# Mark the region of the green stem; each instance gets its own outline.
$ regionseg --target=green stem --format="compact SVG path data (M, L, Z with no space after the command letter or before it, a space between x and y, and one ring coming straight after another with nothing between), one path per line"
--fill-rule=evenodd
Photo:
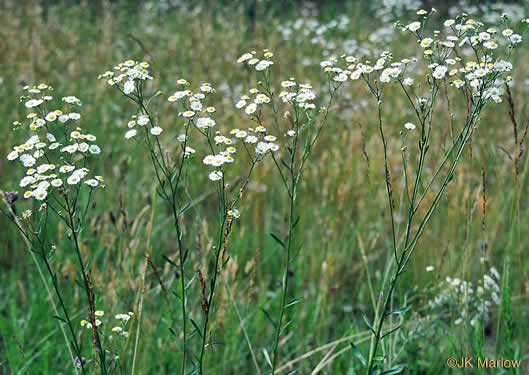
M291 189L292 193L290 196L289 215L288 219L289 225L287 245L286 249L282 285L282 290L280 306L280 312L279 319L276 323L276 329L275 333L273 351L272 370L271 374L273 375L277 366L278 354L278 347L284 313L285 309L288 287L289 277L288 268L290 263L291 251L293 245L294 223L293 216L294 218L295 200L297 183L296 183L293 174L291 181L292 186Z
M96 302L91 300L90 286L83 259L81 254L77 232L74 221L75 210L71 207L67 197L65 195L65 201L67 209L69 224L70 229L72 233L72 239L74 243L80 269L83 277L84 285L90 309L89 313L90 315L91 324L95 325L93 303ZM101 370L103 375L107 374L105 355L105 353L102 347L97 329L94 325L94 337L96 344L97 354L99 355Z

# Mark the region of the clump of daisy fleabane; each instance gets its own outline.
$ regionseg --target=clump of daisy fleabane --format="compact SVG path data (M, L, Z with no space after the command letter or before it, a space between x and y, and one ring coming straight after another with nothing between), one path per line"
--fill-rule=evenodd
M256 127L247 131L234 129L234 137L243 139L243 145L256 143L255 154L270 153L280 177L285 191L290 201L287 221L289 226L284 232L273 236L282 248L283 265L282 263L282 291L280 297L277 321L271 352L271 372L274 373L278 364L280 335L287 329L282 323L286 311L289 280L289 266L293 260L293 254L298 245L298 240L295 231L299 217L296 202L297 190L304 170L315 146L325 126L333 99L344 79L327 79L328 105L318 109L315 103L316 93L310 83L299 83L293 78L281 82L278 96L272 81L272 52L264 49L262 58L258 58L255 51L243 54L237 61L255 69L258 77L258 88L253 88L239 99L235 106L256 123ZM273 128L275 134L270 134L266 128ZM278 238L287 238L286 244Z
M53 203L63 200L58 196L69 193L77 195L84 185L89 189L104 185L104 181L102 177L93 173L86 167L90 158L101 153L101 149L96 143L96 136L89 133L84 133L79 126L81 116L77 111L82 102L75 96L62 97L62 109L58 109L51 96L52 88L48 85L43 83L36 86L23 88L25 92L21 99L28 111L26 120L18 120L13 122L13 130L17 133L24 133L26 137L25 141L14 146L7 156L8 160L21 166L24 170L24 175L19 182L19 187L25 189L24 198Z
M34 214L29 208L23 211L21 221L16 215L16 207L11 193L3 198L10 206L10 214L6 214L25 238L32 251L40 256L52 280L61 310L60 319L68 325L71 337L67 344L78 359L83 357L83 349L74 332L68 305L64 303L64 293L56 278L56 272L48 259L50 254L56 250L55 238L48 238L48 217L54 216L66 224L68 231L68 237L72 244L79 272L82 276L88 307L93 306L94 298L88 269L81 253L80 237L93 194L93 190L104 185L104 178L92 172L89 168L92 157L101 153L101 149L96 143L97 139L95 135L83 131L79 125L82 116L77 112L82 103L76 96L67 96L55 101L51 94L53 90L49 85L42 83L37 86L25 87L20 100L27 109L26 119L13 121L13 131L25 141L14 146L7 156L8 160L20 166L23 173L18 185L25 190L23 197L41 204ZM106 368L106 362L96 325L92 332L96 352L101 366ZM83 362L76 361L76 365L86 373Z
M124 95L132 95L137 94L138 86L143 82L147 80L152 80L153 78L149 73L150 64L146 62L139 62L132 60L127 60L114 67L114 71L108 71L100 75L98 79L106 79L108 84L112 86L115 86L121 90Z
M362 63L354 56L342 56L343 64L334 56L321 63L322 68L333 77L335 81L352 81L363 79L373 93L380 94L384 84L394 82L405 88L414 86L417 79L428 80L428 86L444 83L464 91L474 98L500 103L504 85L511 83L512 79L507 73L511 71L513 66L509 60L512 50L522 42L524 32L520 35L509 28L506 18L503 28L490 27L465 15L444 21L444 30L427 34L425 27L429 18L435 11L423 11L416 13L423 17L422 21L415 21L405 25L399 23L395 25L416 38L418 46L422 49L422 58L413 56L396 60L390 51L381 52L374 65L368 61ZM426 75L418 76L414 73L415 66L422 62L426 63ZM417 98L418 103L423 98Z
M117 313L109 324L112 327L109 332L107 332L109 341L111 340L116 336L120 336L128 339L129 333L127 330L128 323L134 315L133 311L126 313ZM95 325L98 327L105 326L104 321L102 320L105 314L104 310L95 310L94 314L95 318ZM86 328L84 329L92 330L93 327L89 320L83 318L80 322L81 327Z
M511 71L514 65L509 61L513 51L522 41L525 31L519 34L509 27L509 21L505 15L501 27L487 26L465 14L443 22L443 29L428 32L427 23L436 10L426 11L422 9L416 12L420 19L405 25L398 22L394 25L410 35L416 40L418 56L408 56L397 59L391 51L383 51L373 62L366 60L362 62L354 56L330 57L320 64L332 80L340 82L351 81L360 81L365 84L376 102L379 131L384 153L385 178L388 202L389 217L391 222L393 275L389 286L379 292L385 298L376 308L374 321L368 323L372 329L371 344L366 363L367 373L383 369L375 360L384 337L380 334L387 326L388 309L393 302L393 292L400 277L405 270L429 221L434 214L453 176L467 145L478 127L481 113L491 103L501 103L504 88L512 84ZM404 123L404 139L414 142L401 148L406 199L399 209L407 219L401 234L395 223L392 177L393 173L388 162L388 133L386 128L393 124L385 124L382 104L391 86L395 87L390 93L403 96L410 110L408 115L414 119ZM452 128L453 142L440 159L434 161L436 170L431 177L424 173L427 152L435 139L431 136L433 128L447 122L438 120L436 101L440 92L467 111L459 128ZM417 155L417 161L409 158L410 154ZM435 195L433 200L425 199L427 195ZM427 206L421 211L420 206Z
M240 215L237 205L249 181L255 166L270 151L279 149L274 143L275 137L266 135L266 130L263 126L249 130L233 130L231 134L218 130L217 123L214 117L217 108L207 104L210 96L217 92L210 83L203 83L193 90L191 84L184 78L177 80L178 90L168 97L168 101L177 114L179 129L177 134L168 134L160 124L160 118L154 115L151 106L154 100L161 92L150 94L146 88L145 81L152 79L147 69L149 64L128 60L115 67L115 72L107 72L99 76L137 105L138 112L127 123L127 129L124 135L126 139L143 141L149 151L158 187L158 193L170 207L175 228L179 251L180 294L186 296L186 257L185 238L181 221L191 202L186 202L187 198L176 192L184 190L195 173L191 175L185 172L197 151L203 152L202 161L208 168L204 175L215 184L219 217L216 237L217 241L212 250L215 258L215 267L210 274L210 287L199 291L205 298L203 306L206 315L203 321L203 332L208 332L209 316L214 299L217 277L221 267L221 257L225 250L234 219L238 219ZM232 198L230 196L225 174L228 166L236 161L237 151L245 150L249 156L250 164L244 178L234 178L243 182ZM188 338L187 321L190 314L185 302L181 304L182 340L182 374L187 366ZM204 334L201 347L199 365L201 370L207 340ZM164 135L175 137L178 142L164 142ZM238 150L237 139L245 138ZM266 98L258 97L255 106L261 100L266 103ZM248 145L255 143L255 148Z

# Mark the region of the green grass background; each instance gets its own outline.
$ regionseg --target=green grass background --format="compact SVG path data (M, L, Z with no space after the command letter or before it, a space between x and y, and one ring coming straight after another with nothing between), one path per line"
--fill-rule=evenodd
M176 81L183 76L195 85L207 81L219 89L215 99L219 129L251 126L234 108L235 95L255 86L255 78L234 62L243 52L268 48L275 52L275 82L291 77L312 82L319 89L323 79L318 62L323 59L323 48L300 36L284 41L277 26L300 18L300 4L256 2L254 24L250 3L196 3L189 7L147 8L132 2L112 3L58 3L42 8L39 2L3 0L0 15L0 115L2 130L0 155L7 155L10 145L20 142L20 135L11 131L11 122L25 117L25 109L18 100L23 83L47 82L54 87L56 96L75 95L82 99L82 127L97 135L104 152L94 168L106 177L107 187L96 196L94 209L90 211L90 228L83 233L83 252L92 267L99 307L109 316L134 309L140 286L145 253L150 253L167 289L176 289L178 276L162 257L175 258L177 248L168 211L154 192L151 164L141 144L123 141L124 125L135 109L96 77L127 57L151 62L155 78L151 88L169 94L176 90ZM366 330L359 311L371 311L362 250L377 287L389 255L390 228L385 196L382 147L377 132L373 101L359 85L345 87L333 110L328 129L315 150L299 193L302 247L292 266L290 297L304 299L289 312L293 323L281 343L281 364L342 337ZM394 362L408 364L410 373L433 374L446 373L445 358L474 353L471 326L454 326L457 311L428 311L425 290L430 290L448 275L477 282L490 264L502 272L507 254L511 260L512 306L515 323L514 344L520 351L527 372L529 269L529 220L527 203L528 163L522 158L519 178L515 178L513 164L502 149L513 155L519 150L514 143L507 101L486 112L435 218L433 218L397 291L396 305L411 298L411 309L402 332L394 342L402 350ZM263 311L275 312L279 301L281 252L269 233L284 233L287 201L271 163L263 163L240 208L242 214L230 238L230 260L221 276L212 333L215 343L207 352L206 367L214 374L256 374L234 304L239 310L263 372L267 367L262 348L272 346L273 330ZM43 285L21 237L5 218L0 216L0 374L70 374L73 370ZM169 332L170 313L152 268L147 273L137 370L137 374L173 374L178 370L180 341ZM368 36L382 25L366 2L334 3L318 5L320 22L328 22L344 13L351 21L345 30L331 30L325 37L338 43L351 38L369 46ZM191 252L188 280L198 268L206 271L214 232L214 202L208 198L185 218L186 239ZM52 260L59 282L78 321L86 315L82 289L72 280L76 278L73 253L59 222L51 234L58 246ZM384 106L390 143L390 157L395 180L397 212L403 197L402 171L398 141L401 124L411 119L402 97L387 95ZM527 123L527 47L522 47L514 63L516 84L512 89L520 128ZM483 352L499 357L503 350L501 307L495 307L483 332ZM432 150L427 167L433 170L436 158L449 142L449 111L441 110L435 125L436 148ZM359 368L345 340L334 351L345 350L321 373L348 374ZM178 135L180 130L174 109L161 99L155 109L167 134ZM0 186L4 191L17 190L18 172L4 157L0 157ZM195 183L188 188L192 197L213 190L197 158ZM299 374L309 374L326 354L326 349L296 363ZM199 285L196 279L191 287L191 314L200 315ZM394 36L390 47L402 53L411 49L409 38ZM130 372L133 339L121 353L123 373ZM482 170L486 177L486 227L483 231ZM436 268L432 273L424 271L429 264ZM89 346L89 336L79 328Z

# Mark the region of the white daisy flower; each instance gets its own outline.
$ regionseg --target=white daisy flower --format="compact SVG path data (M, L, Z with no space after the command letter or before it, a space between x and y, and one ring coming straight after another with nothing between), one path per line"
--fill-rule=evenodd
M63 182L61 179L55 179L51 181L51 185L55 187L59 187L62 186Z
M68 176L67 183L70 185L75 185L79 183L81 179L78 175L74 174L72 174L69 178Z
M246 114L250 115L254 113L257 109L257 107L255 103L250 103L246 108L245 110Z
M150 134L157 136L161 134L163 130L161 127L157 126L156 126L152 128L151 128L150 132L152 133Z
M136 136L137 132L135 129L134 129L127 131L125 134L125 138L128 139L132 138L132 137Z
M45 189L39 188L38 188L31 193L34 198L40 201L44 200L47 196L47 192Z
M223 175L224 174L220 171L214 171L210 173L209 176L208 176L211 181L217 181L221 179L222 179Z

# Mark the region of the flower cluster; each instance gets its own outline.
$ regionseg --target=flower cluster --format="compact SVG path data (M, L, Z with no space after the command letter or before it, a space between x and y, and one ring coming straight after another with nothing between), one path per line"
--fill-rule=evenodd
M117 314L115 315L115 319L119 321L122 324L114 326L111 330L114 333L126 338L129 336L129 333L126 331L124 329L126 325L133 315L133 312L127 312L129 313ZM80 321L81 326L87 329L92 329L92 323L85 319ZM94 314L96 317L101 318L106 314L101 310L97 310ZM100 319L95 318L95 325L98 327L104 324ZM112 338L112 336L109 337Z
M125 95L138 94L137 90L141 89L140 83L147 80L152 80L153 78L149 73L148 68L151 66L146 62L139 62L132 60L127 60L114 67L114 71L108 71L100 75L98 79L106 79L109 85L118 87Z
M245 63L251 67L255 67L255 71L263 71L270 67L270 66L274 64L271 60L273 56L272 52L268 50L264 50L264 54L262 59L257 58L255 50L249 53L246 53L239 57L237 61L239 63Z
M491 306L500 304L500 288L499 284L501 277L496 268L491 267L488 274L484 275L482 280L475 286L471 281L467 281L456 278L452 278L448 277L440 283L435 293L435 298L427 302L428 306L434 311L438 311L441 307L448 308L452 307L451 311L458 311L459 315L454 322L457 326L469 318L471 325L475 325L481 319L486 321L489 317L489 311Z
M248 95L243 95L235 105L237 109L244 109L245 113L250 116L259 116L262 110L262 105L270 103L270 97L263 93L259 92L259 89L253 88L249 90Z
M21 99L30 111L27 115L30 137L20 144L14 146L7 156L8 161L18 162L26 169L25 174L19 182L19 186L27 189L24 194L24 198L33 198L40 201L44 201L55 188L60 195L65 192L63 185L77 185L82 182L92 188L101 185L104 181L101 176L88 177L91 171L84 166L87 158L101 153L100 147L94 143L97 139L94 135L82 132L81 128L77 127L76 122L80 120L81 115L67 108L50 110L49 106L54 98L50 95L52 88L44 83L37 86L24 88L26 93ZM75 96L62 97L62 102L75 107L81 106L81 101ZM15 131L20 131L23 126L22 121L15 121L13 125Z
M497 103L502 102L503 87L505 83L509 84L513 79L507 75L512 69L512 63L508 61L510 51L522 41L522 36L509 28L504 28L501 32L493 27L486 27L484 23L472 19L465 15L444 21L444 32L437 31L428 36L423 33L427 18L436 11L427 12L422 10L416 14L423 16L423 21L414 21L404 26L396 23L403 31L411 33L417 40L427 66L427 79L433 78L437 82L445 81L455 88L468 90L469 94L485 100L491 100ZM337 82L362 79L367 83L372 90L379 84L395 82L403 86L412 86L415 81L414 77L406 76L406 72L412 75L414 70L409 68L420 60L415 57L404 58L399 61L394 61L392 53L384 50L379 56L374 64L368 61L362 62L355 56L341 56L343 61L333 56L320 63L321 67ZM500 46L504 52L505 58L501 57L502 53L496 51ZM456 49L460 49L464 53L456 53Z

